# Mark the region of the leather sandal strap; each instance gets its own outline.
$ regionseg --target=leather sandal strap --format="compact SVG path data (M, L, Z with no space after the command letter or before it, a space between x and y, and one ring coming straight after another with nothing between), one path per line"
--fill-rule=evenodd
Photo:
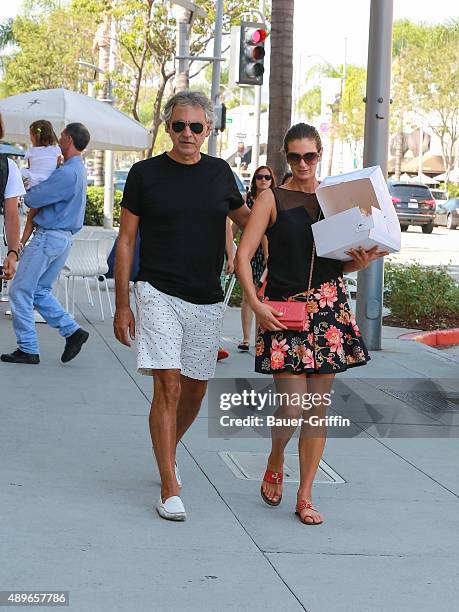
M302 499L298 502L297 503L296 507L296 511L300 513L305 509L309 509L313 510L317 512L317 511L313 506L311 501Z
M277 472L267 469L264 476L263 480L266 482L273 484L282 484L283 480L283 473L281 472Z

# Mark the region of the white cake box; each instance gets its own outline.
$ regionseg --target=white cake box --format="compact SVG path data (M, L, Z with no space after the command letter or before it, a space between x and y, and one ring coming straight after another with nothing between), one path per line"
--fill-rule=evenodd
M325 178L316 190L316 194L325 219L312 224L312 228L318 256L347 261L352 259L344 253L352 248L363 247L366 251L375 246L390 252L398 252L401 247L401 233L400 224L385 180L379 165L339 175Z

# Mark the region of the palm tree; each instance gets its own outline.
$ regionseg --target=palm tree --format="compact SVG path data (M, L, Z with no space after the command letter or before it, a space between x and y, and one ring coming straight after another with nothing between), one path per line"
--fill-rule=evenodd
M277 179L281 179L286 169L285 157L280 153L284 135L290 126L291 120L293 63L293 30L294 0L272 0L271 35L271 55L269 88L270 92L269 99L269 129L267 149L267 164L272 167Z

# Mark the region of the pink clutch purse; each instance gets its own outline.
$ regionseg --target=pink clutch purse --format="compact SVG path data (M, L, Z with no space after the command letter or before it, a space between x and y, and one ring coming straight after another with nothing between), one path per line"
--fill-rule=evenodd
M283 315L277 316L278 320L289 329L295 331L303 331L306 329L307 315L307 302L295 301L276 301L266 300L264 303L274 308Z

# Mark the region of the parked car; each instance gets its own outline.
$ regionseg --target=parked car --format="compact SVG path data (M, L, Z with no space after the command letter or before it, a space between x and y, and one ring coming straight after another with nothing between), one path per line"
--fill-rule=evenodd
M438 189L430 188L430 190L435 200L436 206L446 203L448 199L448 192Z
M388 184L389 191L399 220L402 231L406 231L410 225L416 225L421 226L423 233L428 234L432 232L434 226L435 210L435 200L429 188L425 184L390 181Z
M244 200L247 194L246 188L242 180L238 174L233 170L233 174L239 191Z
M114 173L114 189L120 191L124 191L126 181L129 170L115 170ZM94 186L94 176L90 175L87 179L87 186Z
M449 229L456 229L459 224L459 198L452 198L444 202L437 204L434 224L437 225L445 226Z

